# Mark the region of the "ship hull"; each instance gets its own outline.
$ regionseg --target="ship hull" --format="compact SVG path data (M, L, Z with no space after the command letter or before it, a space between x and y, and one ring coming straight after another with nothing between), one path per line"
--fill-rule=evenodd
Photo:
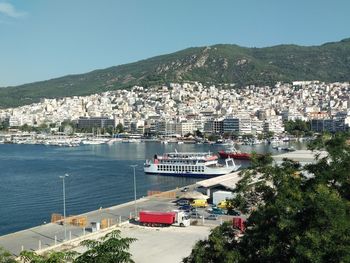
M220 157L224 159L229 158L240 160L250 160L251 158L251 154L247 153L236 153L220 151L218 153Z
M166 171L162 171L158 169L156 164L152 164L144 167L144 172L147 174L154 174L171 176L188 177L213 177L223 175L232 172L236 171L240 166L233 166L213 167L204 167L204 171L196 172L189 172L191 171L186 172Z

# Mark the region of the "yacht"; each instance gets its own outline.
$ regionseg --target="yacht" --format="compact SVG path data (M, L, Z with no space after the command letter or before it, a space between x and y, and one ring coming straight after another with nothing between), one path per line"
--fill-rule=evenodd
M84 145L94 145L105 144L111 139L107 138L94 137L92 138L86 139L81 142Z

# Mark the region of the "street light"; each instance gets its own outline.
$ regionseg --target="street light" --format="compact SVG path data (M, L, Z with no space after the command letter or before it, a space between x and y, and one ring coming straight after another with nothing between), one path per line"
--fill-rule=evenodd
M136 195L136 181L135 168L138 166L136 165L130 165L133 169L134 185L134 203L135 215L135 219L137 215L137 211L136 198L137 198Z
M64 233L64 240L67 240L66 221L65 223L66 217L66 211L65 194L65 178L69 176L68 174L63 175L65 176L60 176L58 177L62 179L63 187L63 213L64 213L63 217Z

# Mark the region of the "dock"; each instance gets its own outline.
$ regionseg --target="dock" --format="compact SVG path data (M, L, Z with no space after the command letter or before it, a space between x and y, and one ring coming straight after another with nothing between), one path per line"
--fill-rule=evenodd
M120 225L126 222L128 222L135 208L135 203L133 201L107 208L100 208L94 211L79 215L79 217L83 217L87 218L86 227L77 226L69 224L66 224L66 237L63 224L59 223L49 223L41 225L28 229L5 235L0 237L0 246L3 247L13 255L18 256L22 250L34 251L41 250L52 247L59 244L68 243L73 240L88 234L92 232L91 225L92 222L100 222L103 220L108 223L107 227L114 225ZM173 209L170 204L170 201L165 199L159 198L146 197L137 200L136 205L138 211L142 209L153 210L166 210Z

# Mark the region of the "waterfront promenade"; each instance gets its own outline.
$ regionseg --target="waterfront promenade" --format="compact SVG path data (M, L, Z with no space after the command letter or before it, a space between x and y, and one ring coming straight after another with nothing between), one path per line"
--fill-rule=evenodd
M60 243L64 242L65 233L64 228L60 223L49 223L43 225L6 235L0 237L0 245L15 255L19 255L22 250L33 250L33 251L47 248ZM103 208L80 215L81 216L86 216L88 221L87 226L84 231L84 228L70 225L66 225L66 236L67 242L69 241L87 234L91 232L91 222L101 222L102 219L107 219L111 225L119 224L127 221L134 210L134 201L108 208ZM137 200L137 210L155 210L162 211L173 210L175 206L172 199L159 198L153 197L147 197Z

